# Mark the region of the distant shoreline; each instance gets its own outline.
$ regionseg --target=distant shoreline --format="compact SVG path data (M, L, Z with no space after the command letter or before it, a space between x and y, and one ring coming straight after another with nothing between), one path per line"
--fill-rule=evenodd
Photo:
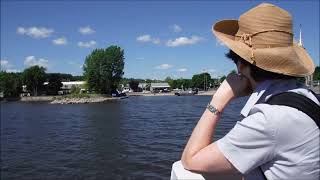
M174 92L162 93L153 93L147 92L149 93L139 92L130 92L132 93L127 93L128 96L175 96ZM199 91L197 95L196 93L196 96L211 96L217 91L215 90L211 90L207 91Z
M28 96L13 98L6 98L2 100L4 101L11 101L32 102L47 102L50 104L79 104L94 103L98 103L110 101L115 101L132 96L145 96L149 97L162 96L175 96L174 92L164 93L154 93L134 92L130 92L132 93L127 93L127 97L111 97L103 95L96 95L88 94L88 96L81 97L81 96L77 97L76 95L75 97L69 96ZM195 96L212 96L215 92L215 90L211 90L209 91L199 91L199 93Z
M153 93L147 92L149 93L141 92L130 92L132 93L127 93L127 97L111 97L103 95L93 94L88 94L88 96L84 95L84 97L79 96L78 98L77 96L73 97L68 95L66 96L29 96L13 98L6 98L0 100L2 101L11 101L32 102L47 102L50 104L79 104L94 103L98 103L112 101L116 101L133 96L145 96L149 97L162 96L175 96L174 92L164 93ZM217 91L215 90L211 90L207 91L200 91L194 96L211 96ZM320 90L319 87L316 87L312 88L315 93L319 95Z

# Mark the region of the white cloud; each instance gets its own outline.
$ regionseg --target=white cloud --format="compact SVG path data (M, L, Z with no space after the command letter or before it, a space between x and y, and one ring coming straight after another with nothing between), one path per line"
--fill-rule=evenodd
M158 44L157 45L161 43L160 39L158 38L154 38L153 40L152 38L152 43L154 44Z
M41 66L47 68L49 67L49 60L48 60L41 58L38 59L34 56L27 56L25 59L24 64L27 66L34 66L36 65Z
M183 68L181 68L176 70L179 72L185 72L189 69Z
M182 31L182 29L179 25L175 24L171 26L170 27L170 28L172 31L177 33Z
M199 72L202 73L208 73L208 70L207 69L203 69Z
M217 71L214 69L208 69L207 71L211 73L215 73Z
M80 42L82 41L78 42L78 46L82 48L92 48L97 44L96 41L92 40L88 42Z
M64 37L63 37L56 39L52 40L52 43L56 45L66 45L68 42L66 38Z
M203 38L196 36L191 36L191 38L185 37L180 37L173 40L168 40L166 45L170 47L175 47L179 46L190 45L198 43L203 40Z
M152 42L154 44L159 45L161 42L159 38L152 38L151 35L147 34L146 34L139 36L135 39L139 42L145 43L148 42Z
M6 69L12 66L10 64L9 61L5 60L4 60L0 60L1 69Z
M21 35L27 35L34 38L46 38L50 36L54 31L53 29L42 27L29 27L31 28L18 27L17 29L17 33Z
M84 26L86 27L80 27L79 29L79 33L83 34L84 35L92 34L95 33L95 30L93 29L89 26Z
M20 70L16 69L6 69L5 71L10 73L14 73L21 72Z
M155 67L157 69L165 70L173 67L173 65L167 64L162 64Z
M12 72L17 73L15 72L20 72L20 70L14 69L12 69L13 65L7 60L0 60L0 64L1 66L0 70L8 72Z
M17 33L20 34L25 34L27 30L26 29L22 27L18 27L17 29Z
M146 34L144 35L139 36L135 39L139 42L147 42L151 41L151 36L149 34Z

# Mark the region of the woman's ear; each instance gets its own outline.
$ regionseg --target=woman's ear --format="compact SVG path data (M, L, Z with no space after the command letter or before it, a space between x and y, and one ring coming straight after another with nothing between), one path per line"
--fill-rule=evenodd
M250 88L252 89L256 87L256 81L252 78L251 73L251 71L250 66L240 62L237 63L238 73L239 73L248 79L250 83Z
M245 64L240 62L239 60L237 63L238 73L239 73L247 77L248 77L250 73L249 66Z
M245 66L244 64L239 61L238 61L236 65L237 65L238 73L243 74L243 73Z

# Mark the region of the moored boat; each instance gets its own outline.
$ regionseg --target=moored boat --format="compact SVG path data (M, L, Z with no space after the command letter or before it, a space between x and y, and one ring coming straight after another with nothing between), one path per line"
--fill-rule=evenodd
M175 92L175 95L180 96L192 96L198 93L195 91L190 91L192 90L188 91L181 91Z

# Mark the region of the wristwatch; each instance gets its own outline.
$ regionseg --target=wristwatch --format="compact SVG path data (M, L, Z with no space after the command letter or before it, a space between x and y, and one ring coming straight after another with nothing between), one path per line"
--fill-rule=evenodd
M208 102L207 109L214 114L219 114L220 113L218 109L209 103Z

